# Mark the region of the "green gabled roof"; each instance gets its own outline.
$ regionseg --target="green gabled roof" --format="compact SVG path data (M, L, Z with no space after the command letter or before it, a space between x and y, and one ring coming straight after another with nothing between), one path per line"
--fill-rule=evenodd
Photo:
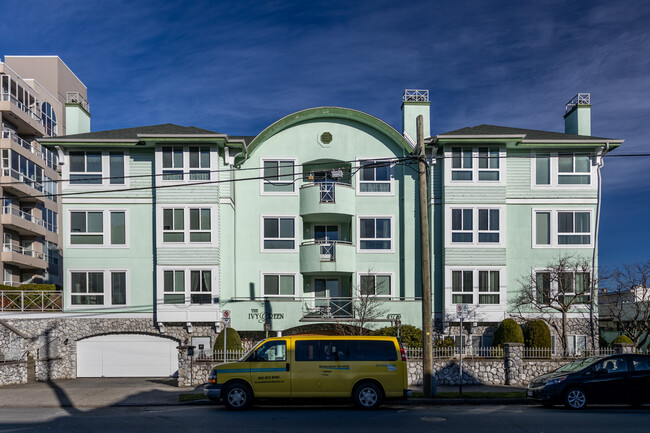
M202 136L211 137L224 135L216 132L191 126L187 127L169 123L166 124L136 127L77 134L48 138L44 138L38 141L50 143L67 142L77 142L86 140L93 141L133 140L136 141L146 137L158 137L171 136L176 137L184 135L189 136Z
M523 136L522 139L527 140L542 141L546 140L555 141L602 141L600 142L611 141L618 142L623 140L591 136L587 136L529 129L517 128L484 124L463 128L437 135L436 138L440 139L467 136Z

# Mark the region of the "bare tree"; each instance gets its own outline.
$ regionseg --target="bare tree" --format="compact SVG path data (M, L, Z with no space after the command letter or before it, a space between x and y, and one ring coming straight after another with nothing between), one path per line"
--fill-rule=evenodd
M342 335L368 335L371 331L366 327L370 324L385 316L388 310L385 303L388 298L382 294L390 294L390 282L387 278L383 278L370 272L361 276L361 283L355 296L349 301L349 311L350 315L349 319L337 322L335 328L336 332Z
M533 270L530 275L519 278L520 291L509 302L513 316L523 320L542 319L561 337L562 345L565 351L568 347L568 313L578 313L588 321L588 312L590 304L593 300L590 295L596 284L595 278L592 278L592 270L591 263L588 259L574 258L570 256L565 256L556 259L542 270Z
M642 347L649 341L650 333L650 260L643 263L637 263L618 267L607 276L606 283L607 291L601 295L600 304L601 319L612 320L619 330L633 341L637 347Z

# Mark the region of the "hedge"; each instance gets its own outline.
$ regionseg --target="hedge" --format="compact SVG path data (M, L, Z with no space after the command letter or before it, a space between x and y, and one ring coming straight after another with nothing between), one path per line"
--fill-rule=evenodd
M633 342L628 336L624 335L619 335L613 340L612 344L616 344L620 343L627 344L634 344Z
M540 319L527 322L524 326L523 332L524 336L524 343L526 347L537 348L551 348L552 344L551 333L548 326L545 321Z
M241 338L238 332L233 328L227 328L226 337L227 338L226 345L226 350L231 351L237 351L243 349ZM223 352L224 340L223 331L221 331L217 337L214 346L214 350L217 351Z
M499 325L494 335L494 346L500 346L505 343L518 343L523 344L524 342L523 333L521 327L514 319L509 318L502 321Z
M404 346L409 347L422 347L423 343L423 337L422 330L412 325L402 325L401 328L401 341ZM385 327L379 329L374 332L374 335L381 336L394 336L396 335L394 327Z

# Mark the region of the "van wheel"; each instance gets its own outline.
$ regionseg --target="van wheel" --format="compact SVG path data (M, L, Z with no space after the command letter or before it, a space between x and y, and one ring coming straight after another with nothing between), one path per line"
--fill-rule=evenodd
M249 386L243 383L235 382L226 386L224 390L223 397L224 404L227 409L237 411L247 409L252 404L253 394Z
M565 406L570 409L576 409L574 410L585 409L587 402L587 398L585 394L581 389L577 388L572 388L567 391L565 395Z
M357 386L353 392L353 403L359 408L368 410L377 408L380 404L382 399L382 391L375 383L367 382Z

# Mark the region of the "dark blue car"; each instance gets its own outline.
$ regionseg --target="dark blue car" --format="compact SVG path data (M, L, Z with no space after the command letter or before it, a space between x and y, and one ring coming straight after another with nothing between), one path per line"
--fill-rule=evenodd
M554 371L535 378L529 385L527 391L527 398L536 400L547 406L562 404L571 409L582 409L588 404L627 404L640 405L644 403L650 403L650 355L622 354L603 356L596 356L577 360L563 366Z

